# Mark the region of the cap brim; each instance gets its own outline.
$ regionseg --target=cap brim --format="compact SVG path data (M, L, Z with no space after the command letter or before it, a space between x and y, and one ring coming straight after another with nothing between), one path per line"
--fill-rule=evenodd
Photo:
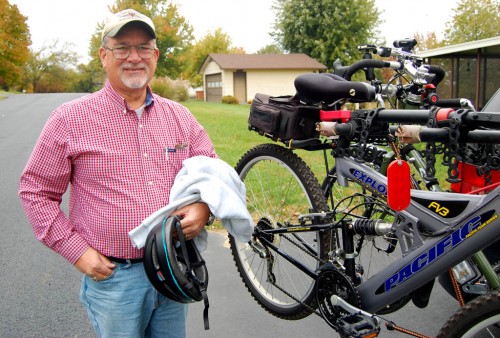
M119 33L123 28L131 23L136 23L141 24L142 27L149 33L152 38L156 38L156 35L154 31L148 24L141 20L133 19L120 24L112 29L103 36L106 37L104 36L114 37L119 34Z

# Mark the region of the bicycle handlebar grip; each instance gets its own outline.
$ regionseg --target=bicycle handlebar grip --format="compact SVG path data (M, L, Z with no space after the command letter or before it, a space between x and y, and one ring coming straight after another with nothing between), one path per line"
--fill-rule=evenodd
M340 59L336 59L333 63L333 67L334 73L336 75L342 76L340 77L344 78L345 73L349 67L350 66L342 66Z
M346 80L351 80L352 75L359 70L366 68L387 68L391 67L391 63L386 61L381 60L369 59L364 59L354 63L350 66L348 67L343 76Z
M432 80L431 84L433 84L436 86L444 79L445 75L445 70L441 66L435 65L426 65L425 67L427 68L430 74L434 74L434 78Z

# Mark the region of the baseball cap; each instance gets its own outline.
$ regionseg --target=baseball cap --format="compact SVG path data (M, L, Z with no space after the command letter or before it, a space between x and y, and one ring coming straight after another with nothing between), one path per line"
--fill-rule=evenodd
M156 38L155 29L153 22L150 18L132 9L127 9L116 13L109 17L105 23L104 27L102 31L102 40L106 36L112 37L116 36L123 27L129 23L134 22L138 22L142 23L150 35L154 38Z

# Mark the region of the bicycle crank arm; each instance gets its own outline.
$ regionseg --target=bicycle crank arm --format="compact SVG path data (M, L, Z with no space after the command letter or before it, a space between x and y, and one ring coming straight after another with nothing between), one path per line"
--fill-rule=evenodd
M345 310L346 311L352 314L359 314L367 317L372 318L378 323L376 324L380 324L380 323L377 317L373 314L369 313L354 306L350 304L343 299L336 295L332 295L330 300L333 306L339 306Z
M362 338L373 338L378 336L380 332L380 320L375 315L362 310L350 304L336 295L332 295L330 299L332 306L337 306L342 308L342 309L350 314L339 317L336 322L337 330L351 337Z

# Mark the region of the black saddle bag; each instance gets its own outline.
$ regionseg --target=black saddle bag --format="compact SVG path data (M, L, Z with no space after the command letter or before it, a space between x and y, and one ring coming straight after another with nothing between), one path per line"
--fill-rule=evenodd
M315 128L315 124L319 121L319 108L303 104L294 96L282 96L274 97L264 94L257 94L252 102L248 121L250 130L256 131L260 134L271 138L276 141L301 140L320 137Z

